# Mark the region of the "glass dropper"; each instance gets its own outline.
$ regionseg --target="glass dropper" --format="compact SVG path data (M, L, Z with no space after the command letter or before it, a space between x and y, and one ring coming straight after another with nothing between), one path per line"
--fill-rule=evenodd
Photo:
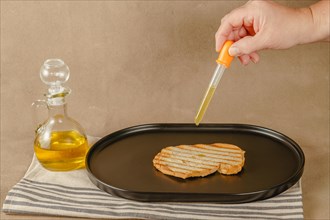
M198 126L203 118L204 115L207 109L215 91L220 80L226 68L229 68L230 64L234 57L230 56L228 51L230 47L233 43L233 41L226 41L220 52L217 60L216 61L218 64L215 70L207 90L205 94L202 102L195 118L195 124Z

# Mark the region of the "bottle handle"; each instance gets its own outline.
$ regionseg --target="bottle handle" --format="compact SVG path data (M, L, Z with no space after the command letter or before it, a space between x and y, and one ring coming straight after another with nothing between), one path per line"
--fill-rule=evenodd
M35 133L38 133L42 127L44 121L46 121L46 117L45 119L42 119L40 114L42 114L37 110L40 110L40 108L44 108L48 109L48 105L46 100L38 100L32 103L33 113L33 124L37 126L36 127Z

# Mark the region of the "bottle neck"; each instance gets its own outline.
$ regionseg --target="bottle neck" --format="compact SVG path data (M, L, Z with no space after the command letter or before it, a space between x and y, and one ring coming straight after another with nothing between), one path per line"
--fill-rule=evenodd
M64 103L60 105L48 105L49 113L49 117L54 117L58 115L68 116L67 115L67 105L68 104Z

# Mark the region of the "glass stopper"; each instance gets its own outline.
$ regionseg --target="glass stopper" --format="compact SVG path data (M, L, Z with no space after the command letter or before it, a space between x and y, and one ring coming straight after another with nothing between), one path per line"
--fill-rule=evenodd
M43 82L47 85L49 86L49 87L48 91L50 95L59 93L63 92L65 88L61 85L68 81L70 75L70 71L67 65L60 59L47 59L41 67L40 72L40 77Z

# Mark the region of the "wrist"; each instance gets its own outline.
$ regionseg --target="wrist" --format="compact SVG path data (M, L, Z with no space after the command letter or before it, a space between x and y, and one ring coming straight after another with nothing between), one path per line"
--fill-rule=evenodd
M309 8L301 8L297 9L298 13L298 14L297 18L299 22L298 25L300 26L299 29L300 31L297 37L298 41L297 43L299 44L303 44L310 43L316 41L317 36L317 28L314 22L314 19L312 10L308 7Z
M330 37L329 30L330 23L329 12L329 1L321 1L317 3L308 7L309 8L304 8L298 9L300 14L300 18L303 23L302 27L302 31L301 38L299 44L310 43L320 41L329 41Z
M322 0L324 1L320 1L315 4L314 4L309 7L311 12L313 16L313 20L315 28L316 28L315 37L315 41L320 41L325 40L329 41L330 37L330 11L329 12L330 6L330 1L326 0Z

